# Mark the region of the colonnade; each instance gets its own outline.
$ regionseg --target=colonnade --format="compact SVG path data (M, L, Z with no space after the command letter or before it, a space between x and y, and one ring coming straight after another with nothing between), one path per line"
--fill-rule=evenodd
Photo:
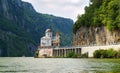
M79 58L81 55L81 48L54 48L53 51L53 57L66 57L67 54L71 52L73 52L78 55Z

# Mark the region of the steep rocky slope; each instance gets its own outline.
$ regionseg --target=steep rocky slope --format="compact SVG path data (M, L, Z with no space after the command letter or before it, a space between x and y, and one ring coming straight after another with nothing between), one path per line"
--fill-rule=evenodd
M78 16L78 18L73 27L73 34L74 32L73 41L73 45L76 46L81 46L98 45L104 45L115 44L119 44L120 42L120 1L118 0L90 0L90 5L87 7L85 7L85 14L81 15Z
M109 30L105 28L107 27L102 26L100 27L80 27L78 31L77 31L75 35L74 33L73 40L73 45L76 46L88 46L91 45L89 46L98 45L105 45L114 44L118 44L120 41L120 30L109 31Z

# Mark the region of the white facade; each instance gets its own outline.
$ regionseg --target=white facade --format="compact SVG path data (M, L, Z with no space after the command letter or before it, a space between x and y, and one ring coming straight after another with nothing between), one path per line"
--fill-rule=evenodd
M110 49L111 48L115 50L120 50L120 44L118 45L111 45L99 46L93 46L81 47L82 49L81 50L81 54L88 53L88 57L93 57L93 54L95 50L104 49Z
M40 43L41 47L48 47L52 46L52 33L50 29L47 29L45 32L45 36L41 38L41 45Z
M48 37L42 37L41 40L41 47L46 46L47 47L48 46L52 46L52 42L51 44L52 39Z

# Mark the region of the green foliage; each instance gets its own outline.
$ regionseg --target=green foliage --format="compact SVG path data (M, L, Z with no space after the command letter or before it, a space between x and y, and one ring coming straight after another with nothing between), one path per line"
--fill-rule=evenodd
M120 49L117 53L117 58L120 58Z
M82 53L81 58L88 58L88 52L83 54Z
M1 38L0 42L1 42L0 46L0 50L2 51L0 55L1 56L24 56L22 55L28 56L32 56L32 52L33 53L29 48L31 48L37 44L32 40L31 39L29 36L29 34L20 27L17 26L19 25L17 25L10 20L9 20L6 18L1 17L0 20L0 33L1 35L0 40ZM34 45L31 47L29 47L29 44Z
M96 50L94 53L94 57L96 58L100 58L102 54L100 53L104 50Z
M117 53L118 52L112 49L110 49L108 50L107 50L106 54L107 52L107 56L108 58L112 58L116 57Z
M38 57L39 53L38 49L36 52L35 50L35 54L34 57Z
M74 52L70 52L68 53L67 53L66 57L69 58L77 58L79 56Z
M7 48L7 44L4 40L0 39L0 49L1 51L6 52L6 53L1 53L1 56L5 57L6 55L7 57Z
M120 58L120 51L116 51L111 48L107 50L99 49L101 50L96 50L94 53L94 58Z
M119 30L120 28L120 6L119 2L120 4L119 0L91 0L91 2L89 6L90 7L85 7L85 14L82 15L78 18L73 27L73 33L77 33L75 32L82 26L92 26L96 27L105 25L109 30Z
M7 32L11 32L13 34L23 37L28 37L29 39L28 33L23 30L21 29L23 28L18 27L16 24L9 20L5 18L0 18L0 29L6 31Z

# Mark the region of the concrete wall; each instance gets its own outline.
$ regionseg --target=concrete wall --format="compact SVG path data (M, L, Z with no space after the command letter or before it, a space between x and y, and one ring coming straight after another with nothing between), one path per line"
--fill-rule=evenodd
M57 48L52 49L54 48L46 48L40 49L39 47L39 53L38 57L42 57L43 55L47 55L48 57L52 57L52 56L56 57L60 56L61 57L66 57L66 54L70 52L71 51L72 51L79 55L80 57L81 54L88 53L88 57L93 57L93 54L95 50L104 49L108 49L113 48L115 50L120 50L120 44L118 45L113 45L99 46L94 46L80 47L71 47Z
M50 49L44 48L46 49L42 48L44 49L39 49L39 53L38 57L44 57L46 55L48 57L52 57L52 53L53 49L49 48Z
M93 46L81 47L82 48L81 53L82 54L89 52L88 53L88 57L93 57L93 54L95 50L102 49L106 49L113 48L115 50L120 50L120 44L118 45L112 45L100 46Z

